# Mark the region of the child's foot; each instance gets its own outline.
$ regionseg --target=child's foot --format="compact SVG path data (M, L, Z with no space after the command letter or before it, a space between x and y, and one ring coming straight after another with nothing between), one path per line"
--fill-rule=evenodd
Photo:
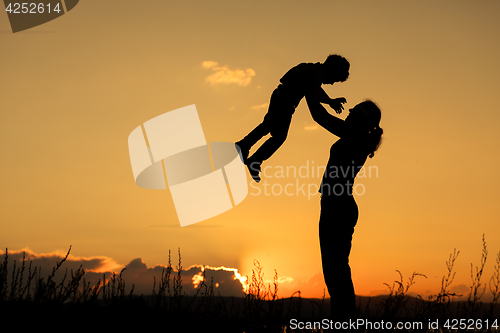
M259 183L261 179L260 177L261 167L261 162L252 162L248 164L247 165L251 176L255 182Z
M247 163L248 156L249 154L249 150L247 149L242 148L242 145L239 143L241 142L236 142L235 145L237 151L240 157L241 161L245 164Z

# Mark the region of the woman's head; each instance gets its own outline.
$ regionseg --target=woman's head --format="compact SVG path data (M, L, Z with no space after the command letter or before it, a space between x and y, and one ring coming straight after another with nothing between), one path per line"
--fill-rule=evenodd
M356 105L356 106L349 110L350 112L346 119L347 122L353 122L366 128L369 132L369 142L368 146L369 154L369 158L373 157L375 152L379 147L381 143L381 139L383 131L380 127L381 113L380 109L375 103L370 100L366 100Z
M381 111L375 103L370 100L365 100L355 106L349 110L349 114L345 120L349 122L354 122L365 127L370 130L374 128L378 127L381 119Z

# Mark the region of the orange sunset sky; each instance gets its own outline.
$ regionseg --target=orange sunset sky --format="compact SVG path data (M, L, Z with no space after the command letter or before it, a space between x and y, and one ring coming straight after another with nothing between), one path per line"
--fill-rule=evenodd
M82 0L72 11L55 20L23 32L12 33L6 13L0 13L0 181L0 248L16 251L29 249L35 255L66 252L70 244L74 258L106 258L104 269L118 270L138 257L149 267L167 264L168 251L181 248L183 268L193 265L225 266L250 276L254 258L264 267L265 278L271 279L275 269L282 279L278 296L287 297L299 289L304 297L322 297L323 285L318 237L319 197L315 191L322 175L316 171L327 163L330 145L338 139L314 123L304 100L295 112L287 141L265 165L267 171L260 184L251 183L245 201L226 213L188 227L180 228L169 190L145 190L134 184L126 140L133 129L157 115L195 103L208 141L238 141L263 119L271 93L287 70L301 62L323 62L328 54L339 53L351 62L351 76L346 82L324 87L330 97L346 97L346 109L369 97L382 109L383 144L377 154L364 165L372 171L356 181L361 186L356 197L360 212L350 259L355 288L358 295L384 294L400 270L406 280L415 271L426 275L411 290L422 295L437 292L446 269L445 262L454 248L460 250L453 287L460 292L468 291L471 264L479 265L483 233L490 251L483 282L487 283L492 273L496 254L500 251L499 184L500 110L498 100L500 82L499 1L242 1ZM296 175L275 173L286 167L303 171ZM278 192L288 184L289 195Z

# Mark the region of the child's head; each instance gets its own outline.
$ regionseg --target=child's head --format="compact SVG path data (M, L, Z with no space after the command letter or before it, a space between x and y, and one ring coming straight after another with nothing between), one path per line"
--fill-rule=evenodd
M325 68L325 72L324 83L328 84L332 84L336 82L342 82L346 81L349 76L350 63L343 57L337 54L333 54L328 56L323 64Z

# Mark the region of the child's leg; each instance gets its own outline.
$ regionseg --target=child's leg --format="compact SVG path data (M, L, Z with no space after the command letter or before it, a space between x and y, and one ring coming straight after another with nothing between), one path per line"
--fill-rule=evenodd
M250 150L251 147L263 137L268 134L270 131L270 129L264 121L255 128L246 136L241 140L237 142L238 146L243 150Z
M286 139L291 120L291 115L283 117L270 116L268 113L265 118L264 123L268 125L271 129L271 137L264 142L251 157L246 160L246 164L252 177L256 182L260 182L261 163L267 159L283 144Z
M244 164L248 164L248 158L249 152L251 147L263 137L269 133L269 128L264 121L260 124L246 136L241 140L235 143L235 146L241 159Z
M256 182L260 182L260 174L262 162L267 159L283 144L286 139L293 113L295 109L292 104L287 103L287 97L277 87L271 96L268 112L264 118L263 122L241 141L236 143L236 147L248 168L252 177ZM247 158L250 147L268 133L271 133L271 138L265 141L250 158Z
M263 143L253 155L248 159L248 163L256 162L261 163L268 158L274 154L279 147L283 144L286 139L287 135L291 123L292 115L281 116L271 115L267 114L265 118L263 124L266 124L268 128L270 128L271 137Z
M248 152L261 138L270 133L278 139L279 137L283 137L279 129L275 130L274 128L283 127L278 123L282 121L283 116L279 116L284 114L291 117L294 111L294 107L283 102L283 94L279 92L279 87L273 91L271 96L268 111L261 124L260 124L246 136L241 140L235 143L244 155L248 155ZM288 130L290 119L286 127L283 140L286 138L286 133ZM282 142L275 148L277 149L284 142ZM264 150L271 150L274 148L267 148ZM272 153L268 156L264 155L266 160ZM275 141L275 146L279 140L272 140Z

